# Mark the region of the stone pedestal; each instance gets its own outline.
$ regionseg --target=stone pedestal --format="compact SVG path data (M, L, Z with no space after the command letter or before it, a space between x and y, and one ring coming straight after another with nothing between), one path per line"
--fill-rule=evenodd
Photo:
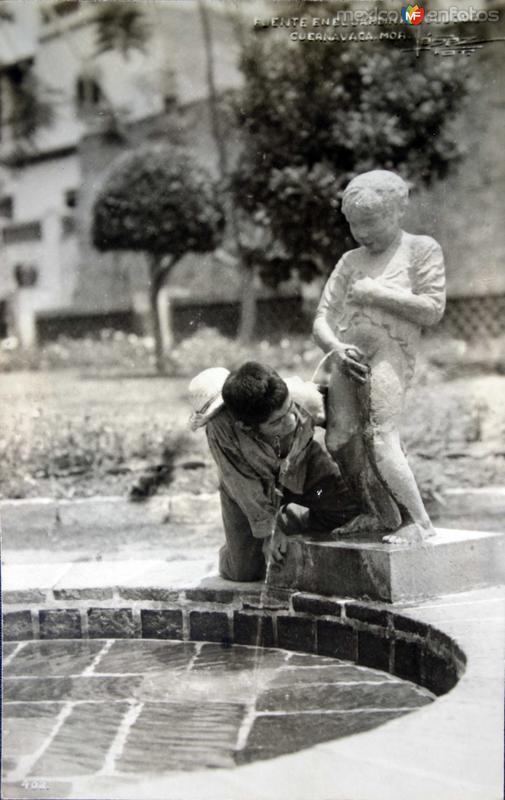
M283 566L272 570L269 577L269 585L278 588L290 588L328 596L349 597L389 602L418 600L505 583L505 534L447 529L437 529L437 535L424 545L393 545L370 541L316 541L307 537L292 539Z

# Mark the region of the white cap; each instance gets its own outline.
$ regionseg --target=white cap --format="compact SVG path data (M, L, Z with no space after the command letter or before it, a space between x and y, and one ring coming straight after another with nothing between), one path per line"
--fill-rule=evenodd
M206 424L214 413L222 407L223 401L221 393L224 382L230 373L226 368L218 367L206 369L193 378L188 387L189 395L189 400L192 410L189 422L192 431L194 431Z

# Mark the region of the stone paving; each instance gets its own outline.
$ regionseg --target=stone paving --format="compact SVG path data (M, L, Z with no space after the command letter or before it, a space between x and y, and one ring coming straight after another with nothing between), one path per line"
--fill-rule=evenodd
M190 671L207 676L205 703L214 697L220 703L240 705L252 695L242 681L250 670L205 667L204 655L214 665L239 649L204 643L177 642L174 652L182 656L177 669L164 639L108 642L90 639L73 643L69 667L66 641L8 642L3 645L8 678L14 683L28 682L18 668L32 677L65 679L65 694L58 700L27 699L23 702L3 698L16 717L4 715L4 727L11 731L4 743L3 764L6 775L2 796L6 798L74 798L78 800L310 800L445 800L503 800L504 591L500 587L455 595L396 608L416 628L420 625L433 626L451 636L467 655L466 671L451 691L409 713L396 706L396 715L386 721L378 716L388 710L375 711L376 727L353 729L350 723L364 719L365 712L355 708L311 709L287 712L259 711L248 718L247 744L235 755L234 766L181 768L166 771L110 773L118 752L127 753L128 728L143 724L138 705L160 712L160 702L149 700L152 682L165 680L164 691L176 703L182 702L171 676L186 673L188 651L201 649ZM323 677L329 690L339 676L342 703L346 702L345 683L353 679L355 665L317 656L284 652L285 662L276 665L260 694L267 706L287 676L297 679L284 688L283 702L290 703L298 691L304 704L314 703ZM58 733L68 721L77 757L49 785L44 774L31 773L41 756L55 758ZM83 771L93 742L101 736L105 762L94 772L71 773L78 763ZM76 681L94 677L106 689L108 700L97 703ZM388 675L366 670L367 680L380 675L377 689L393 692L391 680L401 693L407 685ZM111 707L120 712L119 724L110 731L105 720ZM155 743L160 729L146 724L144 742ZM261 728L267 718L271 747L268 753L259 752L267 734ZM114 684L114 671L121 662L125 669L120 683ZM30 707L38 710L37 724L22 712ZM44 746L50 736L55 743L52 751ZM310 684L296 685L309 672ZM371 684L361 685L364 700ZM133 688L131 698L125 689L128 681ZM125 674L134 661L136 673ZM64 708L74 710L73 723ZM228 695L222 696L223 684L227 685Z
M227 768L304 749L318 743L369 730L432 702L435 697L427 690L382 672L326 657L290 653L282 650L203 643L145 640L136 642L112 639L85 641L10 642L4 644L4 719L3 742L4 798L27 797L38 789L55 798L72 796L83 778L103 777L127 779L128 775L160 776L172 772L209 768Z
M244 593L259 593L254 585L237 586L215 577L215 549L209 541L188 553L182 535L177 553L158 537L160 554L144 549L134 523L129 531L136 550L115 551L111 562L107 552L87 554L67 549L40 550L39 532L31 538L34 550L3 549L3 601L13 640L4 644L7 678L4 709L3 798L73 798L81 800L359 800L503 800L503 706L505 623L505 600L502 588L481 589L422 601L410 601L384 606L336 597L293 596L291 612L268 606L275 635L267 645L321 653L319 657L276 650L285 660L251 667L251 657L237 656L244 648L192 642L212 611L214 621L221 620L230 638L219 636L217 641L256 644L257 600L246 606ZM137 639L119 641L120 632L113 630L114 614L130 607ZM365 667L379 667L419 683L430 674L437 700L411 684ZM457 673L445 684L439 668L455 658ZM40 517L41 535L52 541L52 529ZM157 768L144 771L146 752ZM332 649L337 631L341 634L338 653ZM234 596L238 590L244 594L243 608ZM329 658L356 659L360 666ZM171 745L156 749L163 735ZM370 697L384 700L371 710ZM68 640L35 641L56 635ZM168 622L177 613L176 633ZM412 710L412 697L425 699ZM185 509L171 508L172 520ZM195 732L207 734L203 746ZM127 551L130 561L117 560ZM30 520L40 518L29 508Z

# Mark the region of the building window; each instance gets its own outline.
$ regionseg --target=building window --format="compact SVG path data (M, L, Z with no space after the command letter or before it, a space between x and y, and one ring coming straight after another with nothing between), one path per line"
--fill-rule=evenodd
M29 288L35 286L38 280L39 273L38 268L32 264L17 263L14 268L14 276L16 283L19 288Z
M7 219L12 219L14 210L13 205L13 196L4 196L0 198L0 217Z
M76 88L76 101L78 110L84 112L93 110L101 104L103 97L99 84L92 76L81 76L77 79Z
M77 190L73 189L65 190L65 205L67 208L74 209L77 207L78 201L78 195Z
M64 237L67 237L74 233L76 229L76 222L74 216L63 216L62 219L62 232Z
M42 227L40 222L36 221L34 222L12 224L3 229L3 239L5 244L8 245L36 241L40 241L42 238Z

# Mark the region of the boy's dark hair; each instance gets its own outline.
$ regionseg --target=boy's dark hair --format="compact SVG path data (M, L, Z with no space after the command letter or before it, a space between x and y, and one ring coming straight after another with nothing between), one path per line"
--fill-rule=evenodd
M288 388L286 384L274 369L253 361L248 361L228 376L223 386L222 395L225 405L236 419L252 426L263 423L268 420L272 413L283 405L288 395Z

